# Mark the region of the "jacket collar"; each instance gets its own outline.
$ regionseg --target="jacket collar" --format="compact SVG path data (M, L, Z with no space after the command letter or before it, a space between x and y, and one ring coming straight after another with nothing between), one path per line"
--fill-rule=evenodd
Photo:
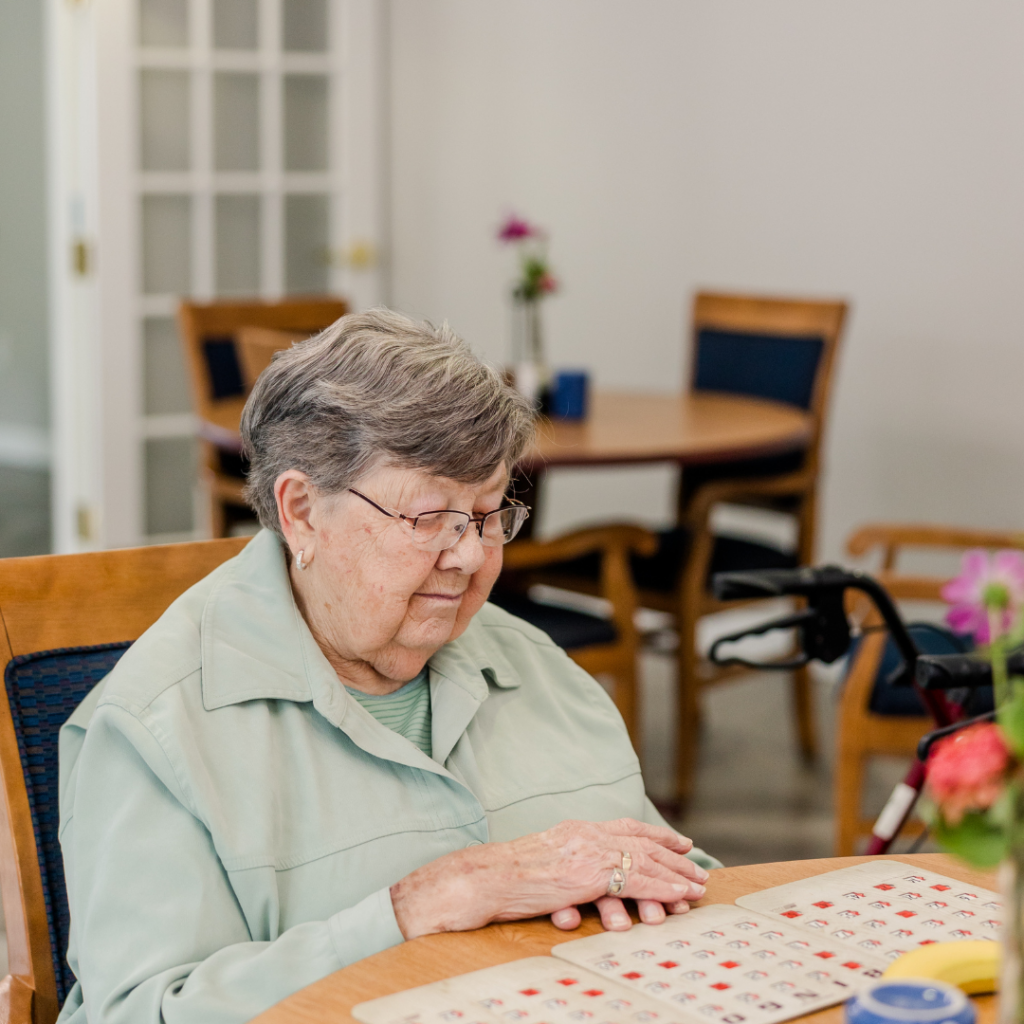
M201 632L203 703L208 710L255 699L281 699L303 702L313 701L322 714L339 726L352 702L312 636L294 601L282 544L273 531L263 530L219 573L202 615ZM439 650L429 661L431 672L459 687L480 704L487 698L489 682L503 689L520 686L519 674L508 660L486 642L483 627L474 620L462 636Z

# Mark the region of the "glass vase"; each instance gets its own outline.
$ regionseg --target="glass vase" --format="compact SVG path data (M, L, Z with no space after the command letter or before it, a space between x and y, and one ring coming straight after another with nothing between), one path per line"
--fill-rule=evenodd
M1000 867L1000 881L1004 904L1003 954L999 990L999 1024L1024 1024L1024 980L1022 948L1024 941L1024 847L1016 843L1011 849L1010 854ZM1016 808L1019 821L1021 808Z
M512 350L512 360L517 389L540 408L549 385L550 373L545 356L540 302L539 298L527 299L517 296L513 299Z

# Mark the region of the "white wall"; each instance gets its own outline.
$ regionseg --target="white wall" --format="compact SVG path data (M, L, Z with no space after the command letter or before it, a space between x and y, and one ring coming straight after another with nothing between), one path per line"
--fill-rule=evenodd
M35 0L6 0L0 6L0 258L0 464L44 469L48 462L46 210L46 190L43 61L43 7Z
M492 240L501 213L515 208L551 229L553 262L566 287L547 309L552 363L590 365L598 385L675 390L683 383L683 342L688 298L698 286L851 298L854 309L841 362L829 440L822 554L835 557L849 528L868 519L933 519L1002 526L1024 526L1024 316L1024 5L986 0L863 0L854 2L710 0L392 0L392 300L397 307L451 323L488 357L503 358L508 334L505 294L512 258ZM666 472L560 473L552 488L549 529L590 512L667 517L672 486Z

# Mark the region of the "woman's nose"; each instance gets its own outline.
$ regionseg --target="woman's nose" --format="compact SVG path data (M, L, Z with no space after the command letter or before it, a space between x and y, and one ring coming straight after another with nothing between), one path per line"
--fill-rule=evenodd
M469 575L475 572L483 563L486 558L479 529L475 522L471 522L455 544L442 552L439 561L443 561L445 568L458 568Z

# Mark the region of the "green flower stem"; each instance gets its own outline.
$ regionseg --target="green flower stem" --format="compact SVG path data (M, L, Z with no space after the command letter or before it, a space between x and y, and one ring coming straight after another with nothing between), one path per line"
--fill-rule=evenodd
M1001 707L1009 698L1007 675L1006 638L1001 628L1002 608L994 604L987 604L987 613L990 639L989 654L992 670L994 693L994 701L996 708Z

